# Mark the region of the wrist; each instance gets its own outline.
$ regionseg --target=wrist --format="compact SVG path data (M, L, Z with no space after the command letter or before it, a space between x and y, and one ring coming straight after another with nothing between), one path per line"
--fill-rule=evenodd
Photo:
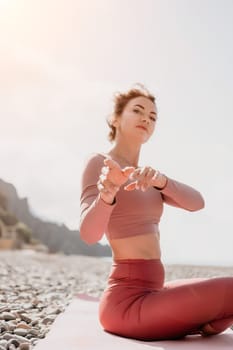
M153 185L153 187L159 190L163 190L166 187L168 179L166 175L160 173Z
M110 195L112 194L108 193L109 194L101 192L100 195L101 200L103 200L106 204L110 205L114 205L116 202L116 194L114 195Z

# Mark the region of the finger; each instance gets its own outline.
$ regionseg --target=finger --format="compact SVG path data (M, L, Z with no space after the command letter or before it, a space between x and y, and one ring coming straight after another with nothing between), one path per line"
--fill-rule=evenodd
M100 193L101 192L107 192L107 191L102 183L97 183L97 187Z
M106 176L105 174L101 174L99 177L99 182L103 184L103 186L105 182L107 177Z
M160 174L161 173L157 170L156 170L152 178L152 180L155 180Z
M129 184L125 186L124 185L124 189L127 191L132 191L136 189L136 183L138 182L133 182Z
M138 181L131 183L125 186L124 189L127 191L132 191L136 189L138 190L142 190L143 192L147 190L148 186L142 186L144 185L139 186L137 182Z
M136 169L133 167L124 167L126 168L122 169L122 172L124 175L125 176L128 178L134 171Z
M144 168L140 168L134 169L136 170L132 173L131 178L134 179L140 180L141 178L145 177L145 176L147 172L148 167L142 167Z
M155 173L155 170L153 168L149 167L148 167L144 177L141 181L141 187L142 191L146 191L148 189L151 184L151 182Z
M104 186L104 188L109 190L109 189L117 187L104 175L100 175L99 180L100 184Z
M140 179L141 178L145 178L143 177L147 176L147 174L149 170L149 168L148 167L144 167L142 168L141 169L141 170L139 174Z
M155 170L153 168L149 167L148 168L146 174L147 179L149 177L153 178L152 177L154 176L155 172Z
M115 195L117 191L119 190L117 189L116 189L114 185L111 189L111 187L106 187L102 184L100 183L96 185L98 186L97 187L100 193L108 194L116 196Z
M141 169L139 168L135 169L134 170L130 175L130 179L135 179L139 176Z
M141 186L143 190L145 190L150 186L151 182L152 179L156 172L153 168L149 167L145 167L143 170L142 174L141 172L141 177L139 177L138 182L139 182L139 186Z
M101 191L106 192L114 193L118 192L119 188L120 187L110 181L105 175L100 175L98 183L97 182L97 187L100 188ZM99 187L98 185L99 183L100 185Z
M143 186L146 186L148 179L147 181L147 177L146 174L147 176L148 167L142 167L144 168L137 169L137 170L134 174L133 178L137 180L136 183L137 181L136 185L136 189L140 189L143 190Z
M103 175L107 175L108 174L110 170L108 166L104 166L103 168L102 166L101 172Z

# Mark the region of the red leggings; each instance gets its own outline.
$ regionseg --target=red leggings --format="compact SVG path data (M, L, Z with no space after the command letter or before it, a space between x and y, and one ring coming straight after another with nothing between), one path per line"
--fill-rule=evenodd
M174 339L191 334L198 334L204 325L209 324L218 333L223 331L233 324L233 277L224 277L188 279L164 283L164 268L160 259L153 259L149 260L141 259L125 259L114 261L108 282L108 286L104 292L100 301L99 308L99 319L101 324L106 331L126 337L144 340L151 340Z

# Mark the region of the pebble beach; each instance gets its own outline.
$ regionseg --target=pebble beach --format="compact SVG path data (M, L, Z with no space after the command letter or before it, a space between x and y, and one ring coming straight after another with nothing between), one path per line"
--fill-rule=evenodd
M77 255L50 254L32 251L32 250L0 251L0 276L1 280L0 291L0 350L31 350L40 339L44 338L50 329L56 317L64 311L76 294L81 293L87 293L90 295L99 297L106 286L107 279L111 266L111 261L107 259L103 258L90 257ZM165 265L166 281L178 279L202 277L233 276L233 267L198 266L188 265Z

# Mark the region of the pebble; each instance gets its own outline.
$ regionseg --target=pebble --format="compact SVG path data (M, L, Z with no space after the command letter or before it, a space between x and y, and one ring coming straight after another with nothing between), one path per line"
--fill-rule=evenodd
M8 346L12 344L16 347L17 347L21 344L20 343L19 341L15 339L12 339L7 342Z
M75 294L85 292L86 286L92 284L92 290L100 294L104 288L104 282L101 287L95 277L92 281L92 275L85 274L85 263L87 268L91 258L87 257L71 256L65 256L62 254L50 254L17 250L15 251L0 251L0 276L1 280L0 291L0 350L31 350L36 344L41 339L45 338L57 316L62 313L74 297ZM105 274L105 280L107 279L108 269ZM95 263L100 260L93 258Z
M57 315L50 315L46 317L42 320L42 323L46 325L53 322L55 319Z
M30 350L30 345L27 343L21 343L19 347L20 350Z
M7 340L2 339L1 341L0 339L0 346L6 346L7 344Z
M14 330L14 334L22 336L26 336L28 334L28 330L27 329L19 328L15 328Z
M32 322L32 320L28 315L24 313L20 313L20 316L21 320L22 320L28 323ZM35 321L38 322L38 320ZM23 312L25 311L24 309Z
M98 258L73 255L66 256L62 254L50 254L31 251L17 250L13 251L0 251L0 277L1 281L0 288L0 350L31 350L41 339L45 338L57 316L63 312L77 293L88 293L93 296L100 296L106 286L107 278L111 268L111 261L106 261ZM233 268L224 268L189 266L166 266L166 271L167 279L200 277L229 276L233 275Z
M17 348L14 344L10 344L9 346L8 344L8 350L16 350Z
M25 323L22 322L17 324L17 328L31 329L31 327Z
M16 317L13 313L7 312L3 312L1 316L2 319L7 321L11 320L15 320L16 318Z

